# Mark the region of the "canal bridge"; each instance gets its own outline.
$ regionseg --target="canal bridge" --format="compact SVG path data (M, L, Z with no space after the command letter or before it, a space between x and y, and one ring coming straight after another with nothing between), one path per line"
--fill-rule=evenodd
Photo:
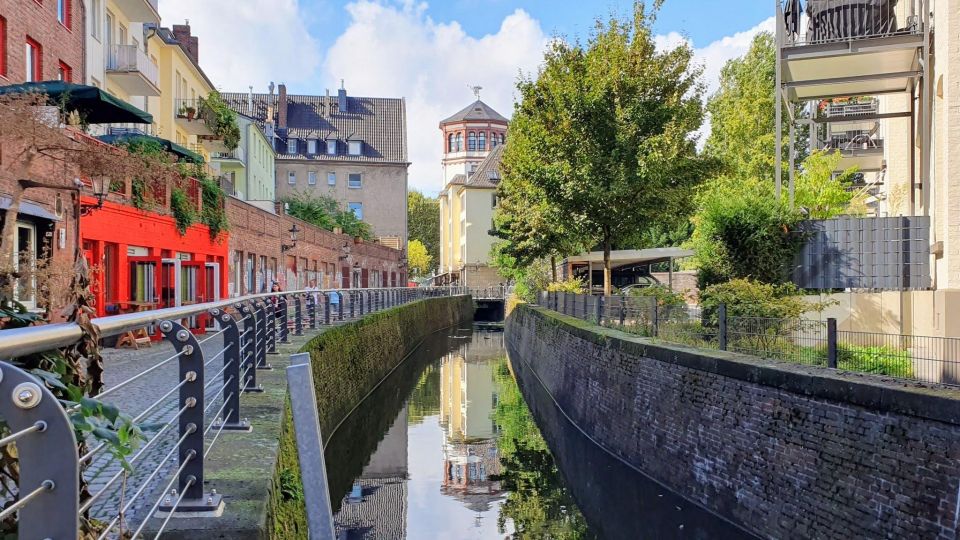
M474 301L475 307L474 319L479 322L502 322L505 317L505 308L506 300L512 293L512 287L501 285L478 288L479 287L468 287L467 290Z

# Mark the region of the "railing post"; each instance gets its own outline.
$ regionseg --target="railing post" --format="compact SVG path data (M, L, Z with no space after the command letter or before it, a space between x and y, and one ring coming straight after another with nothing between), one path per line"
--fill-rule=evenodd
M289 343L289 312L287 298L287 294L283 294L278 297L278 307L280 311L280 343Z
M583 319L587 319L588 315L588 300L590 296L593 296L589 293L588 293L584 295L583 296L583 304L582 317Z
M363 316L365 312L364 311L365 306L364 297L366 296L366 292L361 290L358 294L359 302L359 312L361 316Z
M261 336L263 326L260 311L260 305L257 301L238 305L238 309L244 317L244 343L242 361L242 383L244 392L262 392L262 388L256 383L256 367L260 360L264 346Z
M328 292L324 294L324 307L325 311L324 316L324 325L329 326L331 319L331 313L330 294L336 294L332 292Z
M258 327L262 329L262 342L258 345L259 349L259 356L257 360L256 368L262 370L273 370L272 366L266 362L266 358L268 354L278 354L275 352L271 353L271 349L275 350L275 340L276 336L275 327L275 310L273 304L268 300L257 300L259 310L258 323Z
M16 521L20 538L42 538L73 539L79 537L79 463L73 426L64 409L53 394L32 375L6 362L0 362L0 414L12 434L42 426L42 430L27 433L16 439L19 477L18 490L20 499L38 491L37 496L19 509Z
M625 295L621 295L620 299L619 314L619 322L620 326L625 326L626 310L626 304L627 298Z
M310 329L317 329L317 302L319 293L315 292L311 292L308 296L308 310L310 321Z
M350 304L349 311L349 318L351 319L355 318L355 301L357 294L355 290L350 290L349 293Z
M725 304L720 304L718 311L719 323L718 334L719 350L727 350L727 312Z
M299 293L294 295L294 304L295 308L294 312L295 318L295 335L299 336L303 335L303 321L302 310L303 294Z
M838 351L837 328L837 318L827 318L827 366L833 368L838 368Z
M204 493L204 418L205 406L204 361L202 348L194 335L180 323L164 319L159 326L161 333L172 344L179 356L179 381L186 381L180 386L178 403L184 410L179 416L179 436L181 441L178 450L180 469L178 480L178 491L182 500L174 507L177 496L167 496L160 507L160 511L174 509L178 512L216 511L222 503L222 495L211 493Z
M225 403L223 416L213 429L221 429L243 431L250 431L251 427L249 423L240 419L241 370L241 359L243 358L242 343L238 324L234 317L219 308L210 310L211 316L223 327L223 357L224 367L223 376L224 384L222 394L223 403Z
M653 298L652 307L651 335L653 337L657 337L659 333L659 307L657 302L655 298Z
M604 297L602 296L596 296L596 314L597 324L602 326Z
M343 322L344 316L344 302L345 296L340 292L336 292L339 298L338 309L338 320Z
M277 333L276 318L276 304L273 304L277 297L274 297L265 301L265 340L266 354L279 354L276 350ZM261 366L258 363L258 368Z

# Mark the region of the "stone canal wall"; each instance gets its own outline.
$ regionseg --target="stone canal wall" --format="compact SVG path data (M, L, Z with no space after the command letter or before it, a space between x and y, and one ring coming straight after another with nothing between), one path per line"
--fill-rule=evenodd
M806 537L828 538L889 537L955 538L960 476L960 391L893 382L875 376L767 361L738 354L665 345L590 324L535 307L520 305L507 318L506 340L512 361L525 363L575 424L596 442L624 461L677 492L758 535L773 538Z
M310 352L322 435L326 443L346 416L428 335L439 330L472 320L474 302L468 297L444 297L420 301L370 315L356 321L333 328L313 338L299 352ZM272 539L292 540L306 538L306 521L299 464L289 403L283 417L277 461L269 503L268 537ZM329 472L330 478L340 478L335 472Z

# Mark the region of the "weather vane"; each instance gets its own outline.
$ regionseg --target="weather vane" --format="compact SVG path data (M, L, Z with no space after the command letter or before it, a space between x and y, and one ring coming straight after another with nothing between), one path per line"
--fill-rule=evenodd
M482 86L476 86L468 85L468 86L472 91L478 100L480 99L480 91L482 90Z

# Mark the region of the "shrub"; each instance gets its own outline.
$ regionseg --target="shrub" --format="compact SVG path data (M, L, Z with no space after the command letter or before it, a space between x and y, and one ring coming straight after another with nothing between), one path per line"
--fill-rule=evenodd
M726 304L728 316L779 319L797 319L805 312L822 310L825 305L806 301L800 295L800 290L793 284L774 285L745 279L735 279L724 283L711 286L700 292L700 304L705 324L717 325L719 305Z
M840 343L837 352L838 368L845 370L878 374L883 375L909 378L913 376L912 355L905 350L887 346L858 346Z
M676 292L671 290L667 287L662 285L655 285L648 287L637 287L630 290L629 295L635 297L650 297L655 298L658 306L663 307L681 306L685 305L686 301L682 293Z
M171 209L176 222L177 228L180 234L184 235L189 227L196 221L196 212L189 197L185 191L179 187L175 187L171 193Z
M584 279L571 278L566 280L553 282L547 284L546 291L551 292L558 292L578 294L585 294L587 290Z

